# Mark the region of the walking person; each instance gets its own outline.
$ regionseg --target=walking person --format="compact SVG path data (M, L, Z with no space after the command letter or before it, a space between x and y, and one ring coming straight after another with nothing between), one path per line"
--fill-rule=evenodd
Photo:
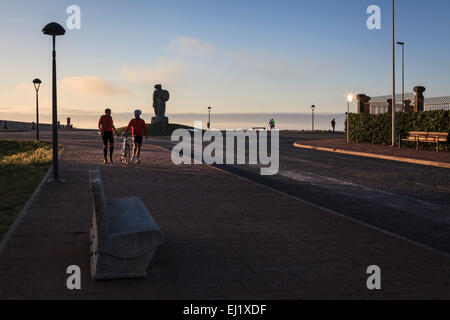
M131 160L132 161L136 160L137 163L140 163L140 156L143 139L143 133L148 139L148 130L146 124L144 120L140 118L142 111L138 109L134 111L135 118L131 119L127 127L124 132L125 133L132 129L133 145L133 156Z
M333 130L333 134L335 134L335 131L336 121L334 118L331 122L332 130Z
M113 123L113 120L111 116L111 109L105 109L105 114L101 116L98 123L98 127L101 134L103 143L104 159L103 164L108 162L107 158L108 152L108 142L109 144L109 157L110 163L113 163L114 142L114 138L113 131L114 131L118 137L119 135Z
M275 120L272 118L269 122L270 129L273 130L274 130L275 126Z

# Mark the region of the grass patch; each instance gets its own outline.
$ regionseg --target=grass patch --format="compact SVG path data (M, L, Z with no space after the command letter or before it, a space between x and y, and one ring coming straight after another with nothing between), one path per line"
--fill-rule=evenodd
M158 124L147 124L147 128L150 136L163 136L172 135L173 131L174 131L178 129L190 129L194 128L189 126L178 124L170 124L166 125ZM118 128L117 130L120 134L124 131L126 127L121 127L123 128Z
M50 167L52 163L52 145L48 143L27 141L0 140L0 239L2 239L11 225Z

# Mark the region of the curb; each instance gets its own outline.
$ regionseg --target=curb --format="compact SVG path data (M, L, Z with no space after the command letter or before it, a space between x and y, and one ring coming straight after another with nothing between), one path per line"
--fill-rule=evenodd
M51 165L38 186L28 200L11 225L8 231L3 238L0 243L0 258L7 244L10 237L15 231L24 217L27 215L27 210L32 204L42 188L47 181L50 175L53 170L53 165ZM59 155L60 157L65 149L63 147Z
M294 143L293 146L297 148L328 152L358 156L363 157L373 158L393 161L421 165L437 167L450 169L450 163L448 163L433 161L424 160L409 158L400 157L387 155L377 154L353 151L340 149L336 149L324 147L318 147L309 145L305 145L297 143Z

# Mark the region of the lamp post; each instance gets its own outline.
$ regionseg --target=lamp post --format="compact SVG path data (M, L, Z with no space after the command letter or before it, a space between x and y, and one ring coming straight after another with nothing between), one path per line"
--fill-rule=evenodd
M52 129L53 151L53 178L54 182L59 180L58 164L58 139L57 116L57 94L56 71L56 55L55 42L56 36L61 36L65 34L65 30L59 23L53 22L48 24L43 28L42 32L46 35L52 36L53 48L52 55L53 59L52 64Z
M349 134L349 129L350 121L349 123L350 111L350 103L353 102L353 95L348 95L347 98L347 143L351 142L350 141Z
M211 123L211 109L212 109L210 105L208 108L209 115L208 116L208 130L210 129Z
M314 127L314 111L316 107L317 106L313 105L311 106L312 112L312 130L313 134L315 132Z
M395 147L396 141L395 137L396 133L395 122L396 107L395 86L395 0L392 0L392 60L393 65L392 84L393 88L392 97L392 146Z
M398 45L402 46L402 111L404 111L404 104L405 98L404 94L405 82L405 76L404 78L405 72L405 68L404 64L405 60L405 43L403 42L397 42Z
M39 142L39 112L38 97L38 93L40 86L41 82L42 83L40 79L37 78L33 80L34 88L35 86L36 96L36 141Z

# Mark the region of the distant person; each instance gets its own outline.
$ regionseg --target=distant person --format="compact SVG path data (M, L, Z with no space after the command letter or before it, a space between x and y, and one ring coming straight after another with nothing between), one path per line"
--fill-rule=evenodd
M111 116L111 109L105 109L105 114L100 117L98 124L99 129L102 136L104 151L104 161L105 165L107 162L108 146L108 142L110 147L109 152L109 158L111 163L113 162L114 142L114 138L113 131L118 135L119 135L115 127L114 128L113 120Z
M269 122L270 129L273 130L275 129L275 120L272 118Z
M335 132L336 121L334 118L331 122L332 129L333 131L333 135Z
M142 111L140 110L135 110L134 112L135 118L132 119L125 130L124 133L128 132L130 128L132 128L133 146L134 144L132 161L136 160L137 163L140 163L140 155L143 139L143 133L148 139L148 132L146 124L144 120L140 118Z

